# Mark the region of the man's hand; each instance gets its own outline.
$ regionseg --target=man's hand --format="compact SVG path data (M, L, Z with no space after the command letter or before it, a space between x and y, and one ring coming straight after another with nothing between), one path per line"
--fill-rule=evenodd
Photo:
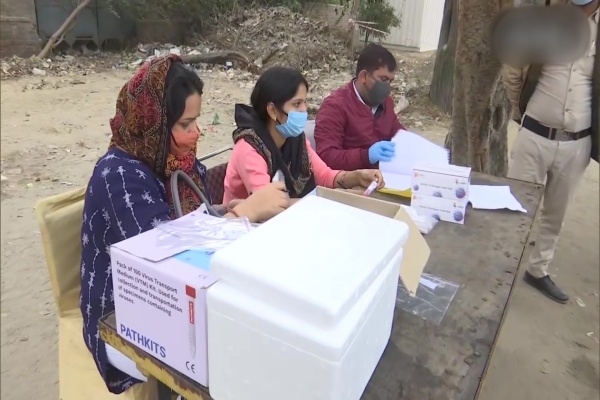
M368 153L369 155L369 161L372 165L381 161L390 161L393 157L395 153L395 143L388 141L379 141L371 146Z

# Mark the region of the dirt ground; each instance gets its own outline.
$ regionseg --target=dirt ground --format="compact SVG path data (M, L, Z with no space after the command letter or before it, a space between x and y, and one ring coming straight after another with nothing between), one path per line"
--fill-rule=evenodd
M552 302L525 284L521 279L524 272L522 267L516 284L513 289L513 294L481 394L480 400L514 399L577 400L596 400L600 398L599 355L599 290L600 286L599 221L599 169L597 163L592 162L586 172L566 218L558 248L549 272L554 280L571 296L570 304L563 306ZM511 123L508 140L514 139L518 125Z
M57 329L53 300L33 208L35 200L87 184L94 162L107 148L109 131L108 120L113 116L117 92L133 72L127 71L111 71L75 78L46 77L33 77L3 81L1 87L1 142L2 174L8 179L2 182L1 209L1 309L2 399L28 399L53 400L57 398ZM568 306L558 306L519 283L490 373L490 384L486 386L486 399L591 399L598 394L598 231L598 168L595 164L587 173L585 183L571 212L556 260L558 279L575 298ZM241 75L230 78L223 71L203 72L206 86L201 123L204 133L199 144L199 155L229 145L233 124L233 102L248 102L253 78ZM443 141L447 120L410 107L403 118L408 127L439 143ZM350 75L339 74L318 85L323 95L348 81ZM226 160L226 154L206 163L210 165ZM580 298L585 307L576 303L575 296Z

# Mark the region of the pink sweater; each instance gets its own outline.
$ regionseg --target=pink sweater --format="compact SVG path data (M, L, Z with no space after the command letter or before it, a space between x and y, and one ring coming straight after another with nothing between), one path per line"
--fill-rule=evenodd
M227 204L231 201L237 199L246 199L253 192L264 186L268 185L271 181L268 171L267 164L261 155L249 144L244 140L239 140L235 145L227 167L224 185L224 195L223 204ZM335 178L340 171L330 169L311 147L308 141L306 143L308 150L316 185L325 187L334 188L335 184Z

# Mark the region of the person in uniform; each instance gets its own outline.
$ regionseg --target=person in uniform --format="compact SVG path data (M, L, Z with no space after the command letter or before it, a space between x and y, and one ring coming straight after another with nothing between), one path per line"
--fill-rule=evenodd
M600 0L571 0L572 4L586 14L591 34L588 49L583 57L572 62L554 65L533 65L522 68L504 66L503 78L508 95L513 107L514 118L521 126L512 150L508 177L545 185L543 207L538 236L529 257L529 265L525 275L525 281L548 297L560 303L568 303L569 296L555 284L548 274L548 267L552 261L563 223L568 204L592 158L598 162L598 134L600 99L600 77L598 21Z

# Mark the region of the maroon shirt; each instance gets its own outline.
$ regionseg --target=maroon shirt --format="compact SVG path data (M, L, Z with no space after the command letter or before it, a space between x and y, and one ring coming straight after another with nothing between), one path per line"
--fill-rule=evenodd
M398 119L394 111L394 103L391 97L387 98L374 115L371 107L365 104L358 98L352 80L348 85L336 90L325 99L318 112L316 119L315 134L316 150L321 159L332 169L350 171L358 169L377 168L369 162L368 150L374 143L384 140L390 140L398 130L405 129Z

